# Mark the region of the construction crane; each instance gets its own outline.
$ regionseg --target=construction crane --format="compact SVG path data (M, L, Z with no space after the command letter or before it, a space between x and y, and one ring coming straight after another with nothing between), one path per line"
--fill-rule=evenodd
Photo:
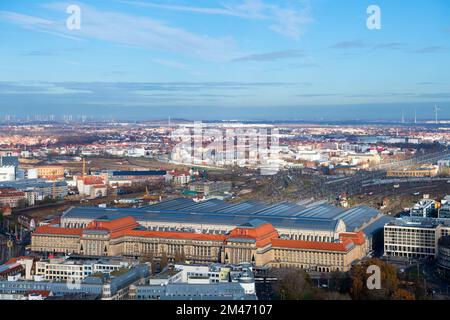
M153 201L160 201L162 200L162 196L160 195L150 195L149 193L148 188L146 185L145 191L145 195L143 197L144 200Z
M86 174L86 161L84 156L82 159L82 176L83 178Z

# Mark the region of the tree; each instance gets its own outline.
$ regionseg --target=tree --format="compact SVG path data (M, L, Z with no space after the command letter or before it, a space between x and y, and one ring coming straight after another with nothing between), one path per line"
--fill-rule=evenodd
M174 258L174 262L177 263L181 262L185 262L186 258L184 252L181 252L177 250L175 253Z
M26 208L28 205L28 203L26 199L20 199L17 204L17 208L19 209Z
M168 257L166 253L167 252L163 252L161 257L160 260L160 270L163 270L168 264Z
M394 300L415 300L415 296L408 291L403 289L398 289L393 293L392 298Z
M366 261L363 264L354 266L351 271L351 283L350 294L352 298L358 300L391 299L398 288L399 281L395 267L381 260L372 258ZM381 285L381 289L369 289L367 285L367 280L371 275L371 273L367 273L367 268L371 265L377 265L380 269ZM398 293L402 295L402 292Z
M349 274L345 272L334 271L330 274L329 283L329 289L337 292L344 293L348 293L350 290L352 284L352 280L349 275Z
M298 269L290 268L285 269L280 269L277 276L279 281L274 285L275 294L278 299L285 300L305 300L314 299L318 298L319 293L319 289L317 289L311 279L305 271Z
M145 263L146 262L150 263L150 270L152 274L155 272L154 261L154 256L153 252L150 252L140 257L141 262Z

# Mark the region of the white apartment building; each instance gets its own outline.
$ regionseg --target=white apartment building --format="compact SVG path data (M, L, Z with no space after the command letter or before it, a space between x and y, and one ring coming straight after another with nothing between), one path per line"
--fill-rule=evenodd
M35 270L35 275L41 277L46 280L65 281L69 280L76 281L80 281L93 274L100 273L110 273L119 269L128 267L128 263L115 261L85 261L81 262L63 258L59 258L57 259L51 259L44 261L40 261L36 262Z
M1 166L0 169L0 181L12 181L16 180L16 167L12 166Z
M414 204L414 205L410 210L410 216L413 217L424 217L422 218L430 217L433 215L436 207L436 203L434 200L428 199L424 199Z

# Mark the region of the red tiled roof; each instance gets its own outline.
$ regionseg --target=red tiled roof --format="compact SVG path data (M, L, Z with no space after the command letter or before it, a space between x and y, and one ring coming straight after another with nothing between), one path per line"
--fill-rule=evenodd
M38 226L34 232L33 234L42 234L63 235L74 235L81 236L83 229L79 228L70 228L54 227L47 225L43 225L45 226Z
M50 221L50 224L54 225L59 224L60 224L61 220L61 217L56 217Z
M263 247L269 244L272 239L278 238L278 233L274 227L269 223L265 223L256 227L238 227L232 230L229 235L229 238L253 239L255 239L257 247Z
M118 237L125 236L148 237L162 238L183 239L188 239L206 241L223 241L228 237L225 235L206 234L198 233L178 232L158 231L136 230L123 230L125 231L115 233L112 237L116 238Z
M21 191L19 191L13 188L0 188L0 197L6 197L4 198L11 197L24 197L25 195L25 193Z
M358 232L349 232L341 233L339 234L341 241L344 241L349 240L353 242L357 245L361 245L365 243L366 239L364 233L360 231Z
M5 265L17 263L18 260L38 260L39 258L28 256L21 256L17 257L14 257L10 259L4 263Z
M96 184L92 186L95 188L106 188L106 185L104 184Z
M130 230L139 226L139 225L133 217L129 216L128 217L116 218L118 219L102 221L104 220L95 220L91 222L87 225L86 229L104 229L108 230L112 233L121 232L119 231L126 230Z
M44 297L48 297L49 296L51 292L47 290L30 290L26 292L28 293L26 294L39 294Z
M96 176L86 176L78 178L81 179L85 185L99 185L104 183L102 177Z

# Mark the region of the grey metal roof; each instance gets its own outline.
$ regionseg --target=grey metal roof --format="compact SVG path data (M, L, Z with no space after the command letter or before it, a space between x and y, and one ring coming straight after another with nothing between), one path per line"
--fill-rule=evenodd
M347 231L356 231L371 220L375 218L382 213L377 210L367 206L355 206L341 213L341 214L335 217L343 219L347 227Z
M219 282L221 283L205 284L197 284L175 283L162 286L158 286L154 285L150 286L137 286L136 295L140 297L158 295L163 300L171 299L175 300L179 299L184 300L197 300L202 299L207 300L230 299L237 300L235 299L244 300L256 300L256 295L247 295L238 282Z
M309 207L295 214L295 216L302 217L311 217L329 219L336 219L337 216L343 212L343 210L337 207L327 204L319 204L321 205L313 206Z
M129 216L133 216L138 221L155 221L184 224L188 224L192 223L199 224L209 224L238 226L256 218L270 223L276 228L299 229L322 230L335 231L340 220L336 219L329 219L309 217L283 216L276 215L235 213L209 212L172 211L166 210L160 211L137 208L109 208L87 207L78 207L70 209L64 213L63 218L81 218L94 220L100 217L106 216L113 219Z
M297 204L286 202L268 205L262 202L250 200L239 203L231 203L221 200L213 199L202 202L196 202L190 199L179 198L152 205L136 208L113 208L81 207L73 208L65 213L63 217L76 217L90 219L113 219L126 216L132 216L139 221L153 221L185 223L229 225L238 226L249 222L254 219L258 219L270 223L276 228L309 229L335 231L340 220L344 221L347 231L356 231L380 215L379 211L367 206L356 206L350 209L346 210L327 204L320 204L312 206L306 208Z
M294 215L301 211L305 209L306 208L302 206L294 203L284 202L282 203L276 204L269 206L262 210L257 213L264 213L270 215Z
M396 218L393 217L388 215L384 215L378 219L377 220L366 227L362 229L362 230L367 237L371 237L372 236L376 233L382 230L383 230L385 224L386 224Z
M247 227L254 228L262 225L266 223L265 221L258 219L253 219L248 222L240 225L240 227Z

